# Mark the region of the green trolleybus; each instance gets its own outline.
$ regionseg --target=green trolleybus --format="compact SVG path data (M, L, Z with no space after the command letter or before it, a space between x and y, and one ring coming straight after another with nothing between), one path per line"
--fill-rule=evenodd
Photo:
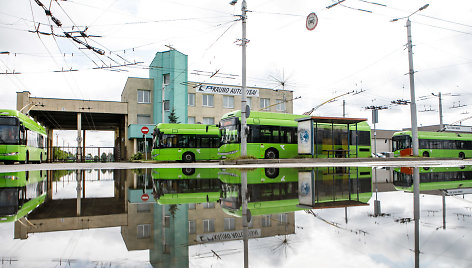
M47 190L47 171L23 171L21 172L0 173L0 222L13 222L25 216L45 201Z
M298 123L295 119L306 118L306 115L299 115L278 113L262 112L251 112L250 116L247 120L248 129L247 142L247 155L252 157L273 159L282 158L294 158L298 156ZM339 129L346 128L345 125L321 123L317 124L317 134L316 142L320 144L319 148L320 152L318 157L329 157L328 150L321 150L324 148L332 148L333 140L336 144L334 150L345 150L349 147L351 151L351 156L364 157L370 157L370 128L366 122L362 122L356 125L349 125L349 131L350 139L348 139L347 129L343 135L343 131L335 131L334 138L331 136L334 128ZM224 115L219 123L222 139L222 144L218 151L221 158L233 159L240 156L240 152L241 112L238 110ZM356 141L358 146L358 154L356 150ZM358 134L356 137L356 129ZM348 147L348 140L350 143Z
M455 189L467 190L472 190L472 166L462 166L460 167L427 167L419 168L420 182L420 191L449 190L452 192ZM400 168L395 168L393 172L393 183L396 189L409 192L413 192L413 168L405 167Z
M154 160L167 161L175 161L192 162L200 160L209 160L218 159L218 148L220 145L220 140L219 129L214 125L190 124L160 123L155 128L153 134L153 144L152 157Z
M40 163L46 160L47 156L47 148L46 144L47 140L47 134L44 128L32 119L29 117L15 110L0 110L0 161L7 163L12 163L16 161L23 163L28 163L33 162Z
M217 202L220 197L220 190L221 184L218 178L218 173L219 169L201 168L157 168L152 170L153 186L153 195L157 202L162 205L177 204L187 204L200 203Z
M445 132L428 132L418 131L419 149L419 156L428 157L453 158L464 158L472 156L472 134L449 133ZM412 156L412 136L411 131L395 132L392 138L393 146L394 157Z
M251 111L251 115L247 119L247 123L249 131L247 138L247 155L257 158L294 158L298 156L297 131L298 123L294 120L306 116L289 114ZM236 158L240 156L240 151L241 111L237 111L228 113L223 116L220 122L220 126L222 138L222 144L218 151L221 158Z

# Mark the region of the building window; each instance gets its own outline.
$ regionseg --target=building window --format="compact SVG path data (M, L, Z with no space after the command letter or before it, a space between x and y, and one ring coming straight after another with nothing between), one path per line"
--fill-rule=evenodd
M150 90L137 90L138 94L137 102L140 103L150 103Z
M260 101L260 109L269 110L267 107L270 106L270 99L268 98L261 98Z
M164 110L166 111L170 111L170 101L168 100L164 100Z
M151 211L151 204L149 203L138 203L137 208L137 213L150 213Z
M170 216L166 215L165 217L164 215L164 227L169 228L170 226Z
M196 204L195 203L192 203L188 204L188 209L191 210L195 210L196 208Z
M208 107L213 107L214 105L214 100L213 102L214 97L213 95L205 94L202 95L203 100L202 105Z
M163 74L163 81L164 85L169 85L170 83L170 74Z
M215 203L206 202L208 203L203 203L203 207L206 208L215 208Z
M224 230L226 231L235 230L235 218L224 218Z
M203 117L203 124L211 125L215 124L213 123L215 122L213 117Z
M215 219L204 219L203 222L204 229L204 233L214 232L215 231L214 220Z
M263 215L261 219L262 221L262 227L270 227L271 225L271 215Z
M196 121L194 116L189 116L188 119L188 124L195 124Z
M188 221L189 227L189 234L195 234L196 232L196 224L194 220L190 220Z
M287 111L286 110L285 101L281 99L277 99L276 102L277 103L276 107L276 111L283 112Z
M195 106L195 93L188 93L188 106Z
M234 108L234 96L223 96L223 107L226 108Z
M141 225L137 225L137 238L139 239L148 238L152 235L150 235L151 225L149 224L139 224Z
M288 214L286 213L282 213L284 214L279 214L279 225L287 225L288 223Z
M138 114L137 117L137 124L151 124L151 116L146 114Z

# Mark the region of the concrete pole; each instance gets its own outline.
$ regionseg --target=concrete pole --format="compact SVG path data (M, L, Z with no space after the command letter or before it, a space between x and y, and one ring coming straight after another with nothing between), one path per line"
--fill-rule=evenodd
M248 206L247 195L247 170L243 169L241 171L241 188L242 210L242 216L243 234L244 256L244 268L248 267L248 209L247 204Z
M414 73L413 62L412 40L411 35L411 22L408 16L406 24L408 44L407 42L408 49L409 67L410 92L411 98L410 102L411 122L412 138L412 142L413 156L419 156L419 149L417 121L417 111L415 93Z
M77 170L76 173L77 188L76 189L77 195L76 200L77 198L77 207L76 214L77 216L81 216L81 186L82 176L83 170Z
M82 139L81 134L81 113L78 113L77 116L77 162L81 162L82 158L82 154L81 143Z
M443 119L442 102L442 97L441 92L438 93L439 103L439 108L440 124L440 130L444 129L443 128Z
M419 168L415 167L413 170L413 174L414 194L414 210L415 238L415 268L419 268L419 252L420 254L419 246L420 248L419 239L419 231L420 209L420 202L419 195L420 191L419 189L420 183L419 172Z
M246 95L247 88L246 83L246 42L247 44L246 35L246 17L247 5L245 0L243 0L241 5L242 17L242 82L241 105L241 152L241 156L247 156L247 141L246 130L247 126L246 121L247 114L246 113L247 100Z

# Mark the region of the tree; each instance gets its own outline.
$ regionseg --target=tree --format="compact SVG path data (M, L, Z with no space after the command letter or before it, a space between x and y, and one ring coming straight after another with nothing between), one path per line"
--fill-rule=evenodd
M168 119L169 117L169 123L180 123L178 122L178 118L175 114L175 110L173 107L171 112L171 114L170 112Z

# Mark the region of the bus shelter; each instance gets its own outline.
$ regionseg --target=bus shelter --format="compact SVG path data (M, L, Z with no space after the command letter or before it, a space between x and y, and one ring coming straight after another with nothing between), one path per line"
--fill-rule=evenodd
M310 155L314 158L335 158L358 157L359 155L359 137L358 124L368 120L363 118L325 117L312 116L303 118L296 119L298 122L298 153L301 155Z

